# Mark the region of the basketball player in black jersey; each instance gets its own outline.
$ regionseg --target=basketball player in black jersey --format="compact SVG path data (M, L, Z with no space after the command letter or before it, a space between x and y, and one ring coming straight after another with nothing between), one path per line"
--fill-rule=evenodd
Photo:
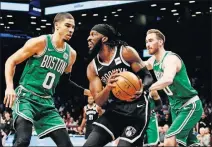
M90 55L92 56L97 53L97 54L88 66L87 71L87 76L90 82L89 87L96 103L100 106L106 105L105 109L105 113L97 119L94 123L94 128L87 140L84 146L98 146L98 147L106 145L107 143L120 137L120 142L119 140L118 146L129 146L142 145L142 141L139 139L143 139L143 135L148 122L149 114L148 101L145 92L142 93L142 90L145 91L149 88L153 81L153 79L151 75L140 58L136 50L125 43L125 42L118 40L118 34L112 26L105 24L98 24L93 27L90 32L88 39L88 45L90 49ZM111 90L114 86L113 83L118 80L115 78L118 76L117 72L130 71L136 74L142 79L143 89L135 94L135 100L131 102L122 101L118 99L112 94Z
M81 134L83 130L86 125L85 138L86 139L87 139L93 128L92 124L101 114L102 116L102 111L101 106L100 108L97 104L96 105L92 96L91 96L89 97L88 98L88 103L85 107L84 105L83 119L81 124L79 128L78 129L78 130Z

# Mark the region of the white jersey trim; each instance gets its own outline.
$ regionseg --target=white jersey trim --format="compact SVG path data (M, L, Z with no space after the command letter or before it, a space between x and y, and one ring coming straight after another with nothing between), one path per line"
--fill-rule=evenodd
M93 122L93 124L98 126L102 128L111 135L113 141L114 140L115 140L114 134L105 126L102 124L95 122Z
M92 60L96 74L99 76L98 74L97 67L95 60L93 58L93 62Z
M143 132L147 125L148 116L149 106L148 107L149 103L148 105L148 100L146 96L144 95L145 100L146 104L145 113L146 114L145 117L145 123L143 128L138 136L137 136L133 139L132 140L125 137L120 137L120 140L124 140L130 143L134 143L136 140L140 138Z
M46 52L48 48L48 41L47 34L45 40L46 44L45 47L43 51L40 55L33 55L33 57L38 58L43 56Z
M122 61L126 66L130 67L130 66L124 59L122 55L123 47L122 45L120 51L120 56Z
M179 128L175 131L165 135L165 138L168 138L174 136L182 131L182 130L188 122L193 115L194 111L195 113L196 107L196 103L194 102L193 101L192 106L193 106L189 113Z
M50 40L52 45L56 52L62 53L65 52L67 44L68 43L64 42L65 43L63 49L59 50L55 47L52 41L52 35L50 35Z
M148 143L148 140L147 143L143 144L143 146L150 146L157 145L158 144L160 140L159 139L159 130L158 129L156 130L157 134L157 138L155 142ZM158 120L156 115L154 116L155 118L156 127L158 128ZM147 137L148 137L148 136L147 135Z
M109 63L104 63L99 60L99 54L97 54L97 59L100 64L104 66L109 66L112 62L112 60L113 62L117 52L117 47L115 47L115 52L112 58Z
M68 58L69 56L68 60L68 64L66 68L69 66L71 61L69 60L71 60L72 50L74 50L71 46L67 44L68 49L67 47L68 51L69 49L69 53Z

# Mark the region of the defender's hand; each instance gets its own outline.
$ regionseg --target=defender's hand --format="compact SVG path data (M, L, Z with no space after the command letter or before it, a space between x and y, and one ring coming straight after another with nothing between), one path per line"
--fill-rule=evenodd
M158 90L151 90L150 92L150 96L155 100L160 99L160 97L157 91Z

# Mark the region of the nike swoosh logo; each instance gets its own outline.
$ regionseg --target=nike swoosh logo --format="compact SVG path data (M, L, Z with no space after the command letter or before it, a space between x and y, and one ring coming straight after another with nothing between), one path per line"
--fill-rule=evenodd
M97 69L99 72L103 67L103 66Z
M145 104L141 105L137 105L137 108L141 107Z
M52 49L48 48L48 51L54 51Z

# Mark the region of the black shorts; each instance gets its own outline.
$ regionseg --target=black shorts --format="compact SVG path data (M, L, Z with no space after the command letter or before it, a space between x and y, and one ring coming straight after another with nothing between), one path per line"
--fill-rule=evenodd
M91 133L93 129L93 125L92 124L88 124L86 127L85 135L85 139L87 139L90 134Z
M113 140L114 140L119 137L120 137L121 140L129 141L127 142L133 143L139 139L140 141L142 137L143 138L147 125L149 118L150 110L149 112L149 107L148 103L144 104L138 104L134 105L135 111L134 109L134 114L137 114L135 115L124 115L112 110L108 110L93 123L94 127L100 127L102 128L111 135L112 139Z

